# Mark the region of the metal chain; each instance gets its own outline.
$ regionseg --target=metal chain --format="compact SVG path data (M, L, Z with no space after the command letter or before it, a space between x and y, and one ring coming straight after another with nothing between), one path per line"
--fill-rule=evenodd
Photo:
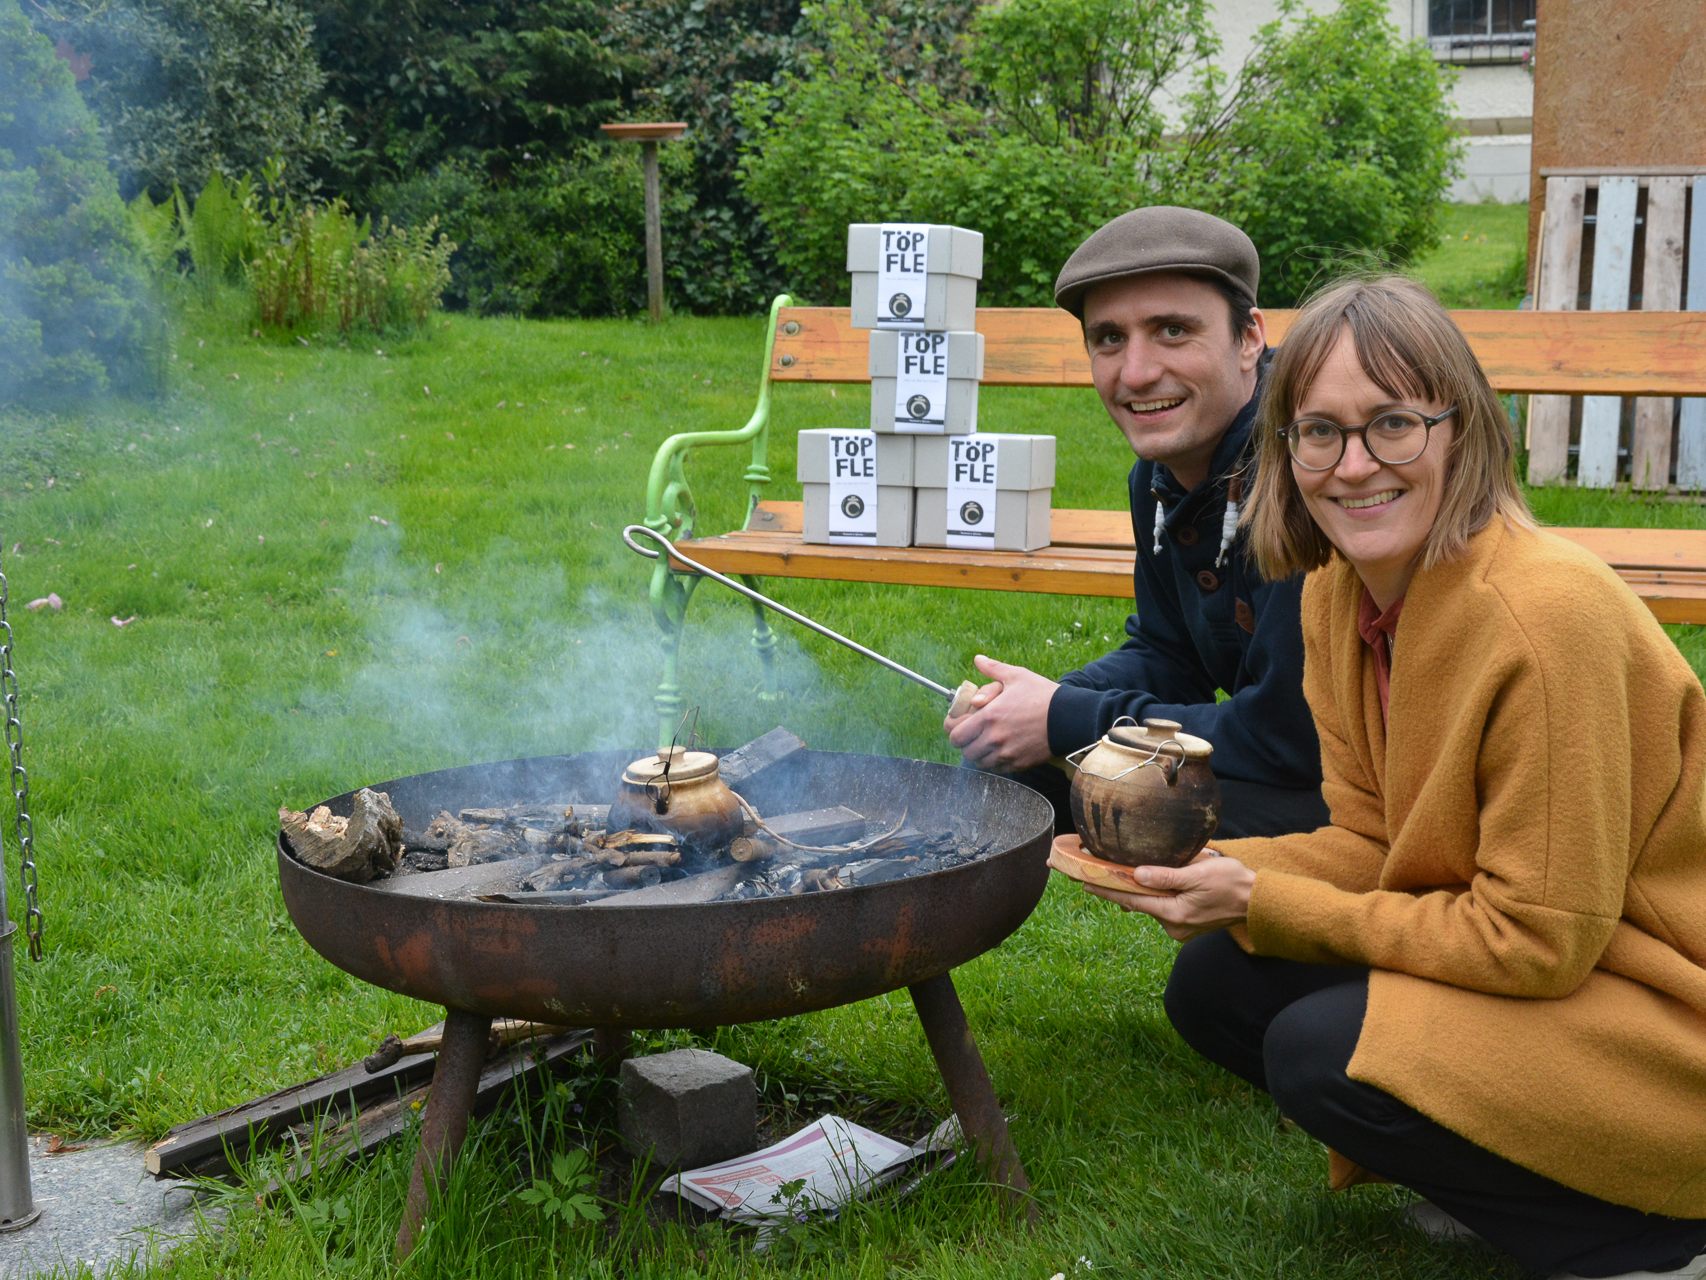
M22 761L22 736L18 688L12 660L13 636L7 615L8 585L3 566L0 562L0 694L4 695L5 735L10 754L12 787L16 808L16 828L26 905L26 932L30 957L39 962L42 958L42 915L38 903L36 867L33 856L33 826L28 809L29 792L28 777Z

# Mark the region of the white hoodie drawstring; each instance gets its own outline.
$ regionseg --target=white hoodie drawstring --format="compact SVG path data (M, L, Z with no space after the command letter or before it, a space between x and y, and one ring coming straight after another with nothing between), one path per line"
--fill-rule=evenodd
M1241 477L1234 477L1229 481L1227 503L1223 516L1221 536L1217 557L1214 563L1216 568L1220 568L1235 538L1240 512L1240 503L1243 485Z

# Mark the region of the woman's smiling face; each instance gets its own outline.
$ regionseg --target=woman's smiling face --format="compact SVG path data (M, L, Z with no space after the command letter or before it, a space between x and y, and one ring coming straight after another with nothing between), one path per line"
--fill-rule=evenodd
M1308 512L1335 548L1352 564L1382 611L1404 594L1444 498L1448 460L1456 430L1450 418L1431 428L1425 450L1412 461L1397 465L1383 463L1369 454L1362 436L1347 436L1339 463L1328 471L1311 471L1292 463L1292 474ZM1394 408L1412 409L1429 416L1440 413L1447 405L1430 401L1397 400L1368 376L1361 366L1349 330L1344 330L1294 409L1293 417L1323 418L1347 427L1363 424Z

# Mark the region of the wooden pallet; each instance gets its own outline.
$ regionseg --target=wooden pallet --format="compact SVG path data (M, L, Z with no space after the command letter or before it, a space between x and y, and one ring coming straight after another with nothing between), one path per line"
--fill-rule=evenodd
M1623 312L1637 287L1643 312L1706 311L1706 175L1617 173L1594 178L1570 173L1548 176L1536 285L1537 307L1540 312L1576 311L1582 304L1584 258L1591 267L1585 301L1592 312ZM1706 489L1706 398L1637 397L1628 429L1623 398L1599 393L1576 398L1549 394L1532 396L1528 413L1529 481L1537 485L1567 479L1572 438L1577 444L1576 482L1585 487L1609 488L1626 479L1637 489L1665 489L1673 483L1686 490ZM1639 278L1634 275L1637 248L1641 248ZM1591 225L1591 255L1585 250Z

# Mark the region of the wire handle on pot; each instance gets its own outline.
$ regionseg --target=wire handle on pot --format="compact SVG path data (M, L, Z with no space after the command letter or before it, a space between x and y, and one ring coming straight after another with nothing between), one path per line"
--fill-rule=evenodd
M631 550L650 559L657 559L662 553L658 549L641 546L633 539L638 535L659 544L671 558L802 625L863 655L899 674L933 691L953 703L956 697L956 692L887 657L852 640L737 581L702 565L682 553L662 534L643 525L635 524L623 528L621 537Z
M1117 781L1140 769L1159 762L1166 747L1176 748L1180 754L1175 758L1169 754L1166 761L1167 770L1165 780L1168 786L1173 786L1186 759L1184 746L1175 738L1170 737L1155 744L1154 748L1147 757L1115 774L1105 774L1092 769L1085 769L1080 760L1101 743L1096 741L1069 754L1066 758L1075 768L1107 781ZM1110 730L1120 727L1122 720L1137 728L1136 721L1128 716L1120 716L1110 725ZM1133 751L1142 749L1132 745Z

